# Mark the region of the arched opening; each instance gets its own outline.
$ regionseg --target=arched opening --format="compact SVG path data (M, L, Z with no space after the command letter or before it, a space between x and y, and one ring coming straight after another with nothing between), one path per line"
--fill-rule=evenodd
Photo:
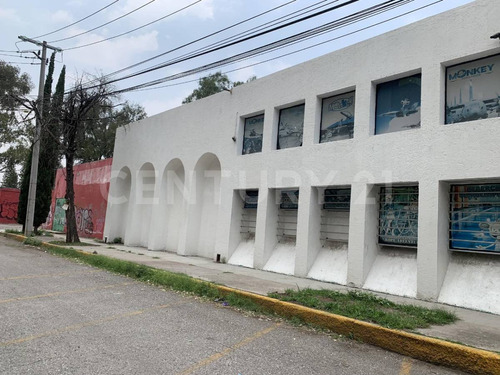
M215 154L207 153L202 156L198 161L195 167L193 177L192 186L195 190L195 194L191 195L194 200L192 209L190 211L190 216L188 226L188 236L187 249L189 254L210 258L214 258L217 226L220 203L220 191L221 165L219 160Z
M134 213L130 219L131 220L130 231L130 237L127 237L127 244L148 247L153 204L156 203L155 191L156 177L155 169L151 163L145 163L140 169L137 175L137 179L135 192L134 209Z
M108 211L106 215L106 226L105 235L109 242L116 241L124 241L126 235L127 223L127 219L129 215L131 184L132 186L132 178L130 170L128 167L124 167L118 172L111 175L110 188L108 196Z
M158 243L157 249L164 249L177 252L180 235L181 226L185 219L185 214L184 214L186 198L185 187L185 169L180 159L174 159L169 162L164 171L162 179L161 188L159 196L159 208L157 220L156 231L157 238L155 242Z

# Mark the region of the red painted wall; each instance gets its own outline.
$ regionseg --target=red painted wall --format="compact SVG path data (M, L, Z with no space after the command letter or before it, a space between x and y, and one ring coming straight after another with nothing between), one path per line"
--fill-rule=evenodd
M79 236L84 237L89 237L102 239L106 214L108 193L112 162L112 158L78 165L74 167L75 178L74 182L77 225ZM52 194L52 200L50 212L46 222L42 227L46 229L54 230L65 227L65 220L64 213L59 206L57 213L56 210L56 200L65 197L66 183L66 174L65 169L57 169L55 187Z
M19 189L11 188L0 188L0 224L17 224L17 218L19 198L20 193Z

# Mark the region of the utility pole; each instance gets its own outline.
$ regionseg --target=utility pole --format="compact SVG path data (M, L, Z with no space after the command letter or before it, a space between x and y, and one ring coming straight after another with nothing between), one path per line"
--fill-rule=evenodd
M42 123L43 102L45 77L46 55L47 48L48 48L57 52L62 52L62 49L48 45L46 41L41 42L22 36L17 37L25 42L29 42L42 47L41 63L37 104L37 108L38 114L36 118L35 138L34 139L32 157L30 177L25 225L25 235L30 236L34 230L33 226L34 220L38 170L40 146L40 139Z

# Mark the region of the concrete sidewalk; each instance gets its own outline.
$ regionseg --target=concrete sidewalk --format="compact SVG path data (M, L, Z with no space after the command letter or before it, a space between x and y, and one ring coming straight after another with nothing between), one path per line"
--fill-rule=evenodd
M118 244L110 244L98 243L94 240L81 239L92 246L77 247L81 250L91 253L95 251L99 254L115 258L134 262L169 271L181 273L203 280L212 282L233 288L263 295L276 291L283 291L287 289L306 288L338 290L346 290L353 289L340 285L248 268L215 262L209 259L197 257L181 256L174 253L159 251L152 251L139 247L130 247ZM460 320L455 323L443 326L436 326L425 329L420 329L416 332L427 336L460 343L469 346L496 352L500 352L500 315L497 315L441 304L373 292L378 295L398 303L411 304L432 308L440 308L456 313ZM57 234L53 237L38 237L43 241L48 242L56 240L64 240L63 236Z

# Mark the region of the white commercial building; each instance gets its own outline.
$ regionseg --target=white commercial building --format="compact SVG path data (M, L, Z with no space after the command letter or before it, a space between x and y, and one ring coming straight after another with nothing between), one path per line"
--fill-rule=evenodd
M229 263L384 292L500 313L500 41L489 37L499 32L498 0L478 0L470 4L424 20L249 83L126 126L117 131L105 231L108 241L120 236L126 244L225 261Z

